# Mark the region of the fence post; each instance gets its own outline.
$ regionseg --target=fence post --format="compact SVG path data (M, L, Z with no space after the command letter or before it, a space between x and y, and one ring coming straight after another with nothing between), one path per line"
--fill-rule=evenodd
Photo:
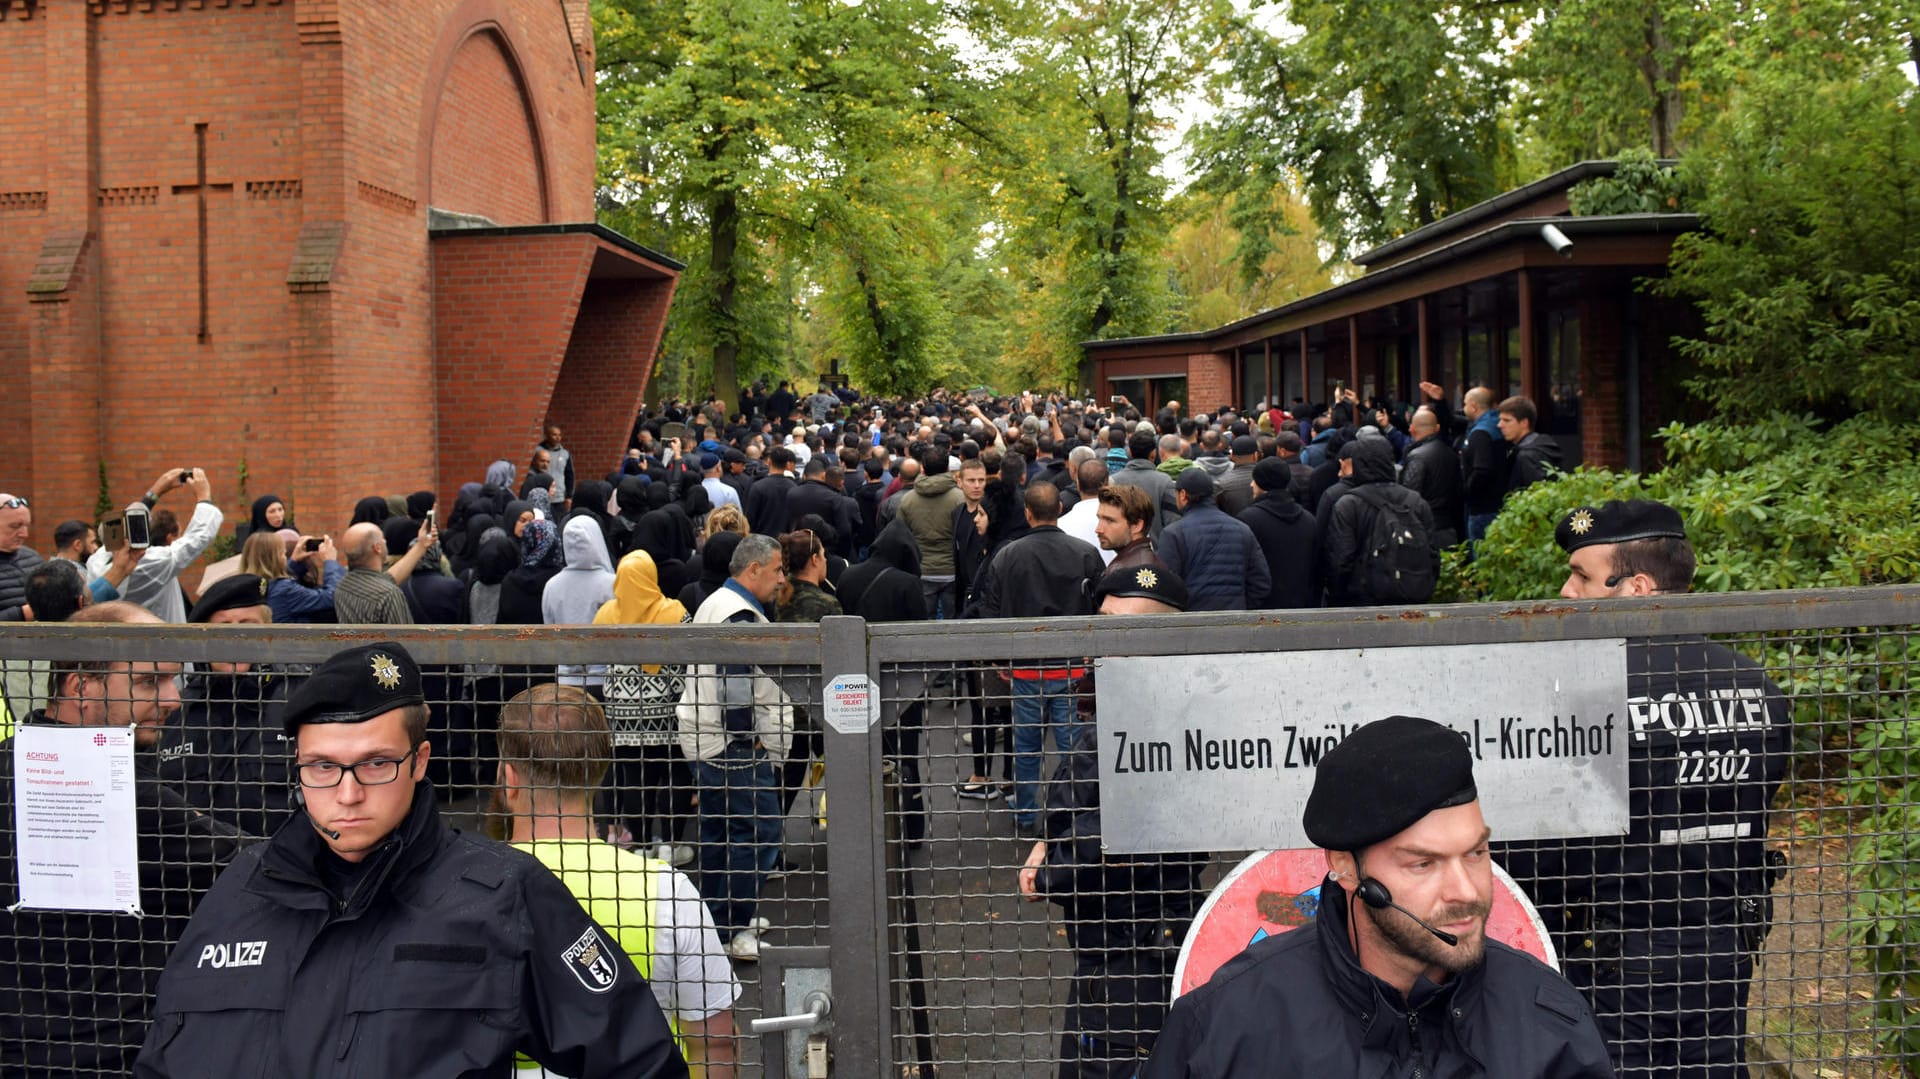
M878 728L844 733L823 724L826 768L828 893L834 1011L833 1066L835 1075L866 1077L891 1073L892 982L885 911L884 836L881 771L882 758ZM821 620L821 691L839 675L866 673L877 685L879 672L871 667L865 620L849 616L833 616Z

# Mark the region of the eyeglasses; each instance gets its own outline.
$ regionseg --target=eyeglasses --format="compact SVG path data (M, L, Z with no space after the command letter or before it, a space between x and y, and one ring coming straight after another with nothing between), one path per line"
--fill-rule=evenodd
M351 774L360 786L387 785L397 780L401 766L417 754L417 746L400 759L375 758L348 765L331 762L315 762L296 766L301 786L319 789L338 787L345 775Z
M29 502L25 497L10 496L0 501L0 510L5 510L30 508Z

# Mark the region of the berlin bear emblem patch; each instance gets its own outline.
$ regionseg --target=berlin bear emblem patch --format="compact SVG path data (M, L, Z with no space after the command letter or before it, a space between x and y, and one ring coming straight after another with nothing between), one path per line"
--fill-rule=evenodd
M580 937L562 953L562 960L587 990L596 993L608 992L615 985L618 969L596 927L590 925Z

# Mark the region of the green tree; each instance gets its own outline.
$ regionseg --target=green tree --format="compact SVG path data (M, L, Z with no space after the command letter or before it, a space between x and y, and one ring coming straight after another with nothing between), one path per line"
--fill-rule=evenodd
M1322 262L1318 231L1304 202L1285 187L1272 189L1262 199L1255 192L1221 198L1204 191L1183 194L1170 209L1180 220L1171 231L1168 254L1181 308L1174 329L1182 331L1209 329L1301 298L1336 284L1335 277ZM1261 203L1258 213L1242 213L1237 204L1241 198L1257 198ZM1256 238L1246 237L1235 221L1244 220L1263 233ZM1247 258L1250 252L1259 260L1249 265Z
M1264 193L1298 178L1335 260L1495 195L1516 181L1514 136L1507 112L1511 89L1503 42L1515 32L1526 11L1498 4L1462 5L1429 0L1377 3L1300 0L1288 12L1300 34L1285 39L1243 19L1237 26L1230 65L1214 86L1223 111L1193 133L1194 156L1209 190Z
M1857 411L1909 418L1920 408L1920 261L1911 241L1920 225L1920 119L1912 84L1890 67L1873 78L1816 84L1791 73L1753 79L1701 148L1683 161L1683 176L1702 192L1698 207L1708 227L1677 241L1660 293L1696 301L1704 324L1702 334L1676 343L1702 371L1689 387L1723 415L1754 418L1777 408L1808 408L1837 417Z

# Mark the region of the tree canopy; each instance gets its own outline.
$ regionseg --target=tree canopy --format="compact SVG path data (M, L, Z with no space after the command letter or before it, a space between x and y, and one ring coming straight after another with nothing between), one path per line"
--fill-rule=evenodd
M1672 190L1698 196L1712 231L1686 243L1671 288L1702 303L1708 332L1688 349L1715 404L1743 408L1739 393L1710 387L1716 374L1800 376L1787 402L1908 400L1911 365L1893 376L1869 358L1913 354L1913 266L1901 261L1912 138L1910 65L1920 57L1913 0L1566 0L1559 2L1120 0L596 0L602 220L687 262L655 380L659 392L735 396L741 381L765 374L807 380L833 365L873 390L907 393L977 381L1077 387L1083 340L1210 328L1337 282L1351 255L1582 158L1682 159ZM1833 370L1793 371L1792 356L1834 357ZM1818 283L1781 283L1808 266L1822 269ZM1829 154L1837 182L1819 190Z

